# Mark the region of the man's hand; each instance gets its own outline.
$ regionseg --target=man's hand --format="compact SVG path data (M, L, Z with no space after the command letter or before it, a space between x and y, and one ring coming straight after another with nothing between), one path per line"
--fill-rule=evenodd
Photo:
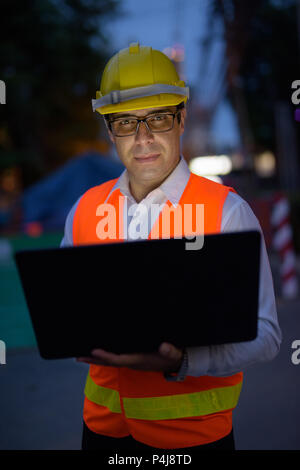
M92 357L81 357L77 358L77 361L92 364L117 367L125 367L137 370L152 371L160 371L169 373L176 372L179 370L181 363L183 354L182 350L169 343L163 343L159 346L158 352L152 353L122 354L116 354L105 351L101 349L96 349L90 352Z

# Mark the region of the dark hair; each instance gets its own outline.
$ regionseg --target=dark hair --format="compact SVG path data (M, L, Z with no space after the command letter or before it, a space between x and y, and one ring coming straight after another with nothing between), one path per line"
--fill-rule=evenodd
M182 102L176 106L177 110L178 111L185 108L185 104L186 103ZM178 112L177 117L178 124L180 124L181 120L181 113L179 113Z
M184 109L185 107L185 102L183 102L179 103L176 107L177 107L177 110Z

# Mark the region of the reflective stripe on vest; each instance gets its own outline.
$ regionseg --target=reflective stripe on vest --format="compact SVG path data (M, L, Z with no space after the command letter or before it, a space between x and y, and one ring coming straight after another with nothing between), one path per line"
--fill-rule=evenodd
M123 398L123 403L125 415L128 418L148 420L156 420L173 419L187 417L203 416L234 408L237 404L243 382L236 383L236 385L216 388L198 392L157 397L131 398ZM120 397L117 391L97 385L88 374L85 390L86 397L91 401L99 405L107 407L111 411L117 413L121 413Z
M99 405L105 406L111 411L115 413L122 413L120 402L120 397L118 391L109 388L96 385L88 373L84 392L86 397L91 401Z

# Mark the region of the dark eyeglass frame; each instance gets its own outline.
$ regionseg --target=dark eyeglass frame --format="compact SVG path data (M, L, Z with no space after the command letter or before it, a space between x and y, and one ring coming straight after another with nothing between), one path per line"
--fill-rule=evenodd
M134 120L137 122L136 129L133 133L122 135L115 134L112 128L112 123L116 121L119 121L123 119L126 119L126 117L122 118L119 118L107 121L110 130L115 137L126 137L130 136L135 135L138 133L139 127L141 122L144 122L147 128L150 133L161 133L168 132L173 129L174 125L175 116L176 116L180 113L181 109L180 109L173 113L169 112L165 113L163 112L150 115L142 119L140 119L136 117L132 117L132 120ZM149 126L147 121L152 118L156 116L157 115L165 115L172 116L173 120L172 121L172 127L166 130L160 131L155 130L151 130Z

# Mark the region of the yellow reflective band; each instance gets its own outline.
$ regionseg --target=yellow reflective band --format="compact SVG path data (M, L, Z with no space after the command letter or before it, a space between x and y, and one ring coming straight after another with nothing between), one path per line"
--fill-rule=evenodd
M84 392L86 397L91 401L99 405L105 406L111 411L115 413L121 413L121 409L119 393L115 390L97 385L92 379L88 373Z
M241 389L242 382L232 386L216 388L210 390L193 393L159 397L145 398L123 398L125 414L127 418L150 420L158 420L202 416L234 408L237 404Z

